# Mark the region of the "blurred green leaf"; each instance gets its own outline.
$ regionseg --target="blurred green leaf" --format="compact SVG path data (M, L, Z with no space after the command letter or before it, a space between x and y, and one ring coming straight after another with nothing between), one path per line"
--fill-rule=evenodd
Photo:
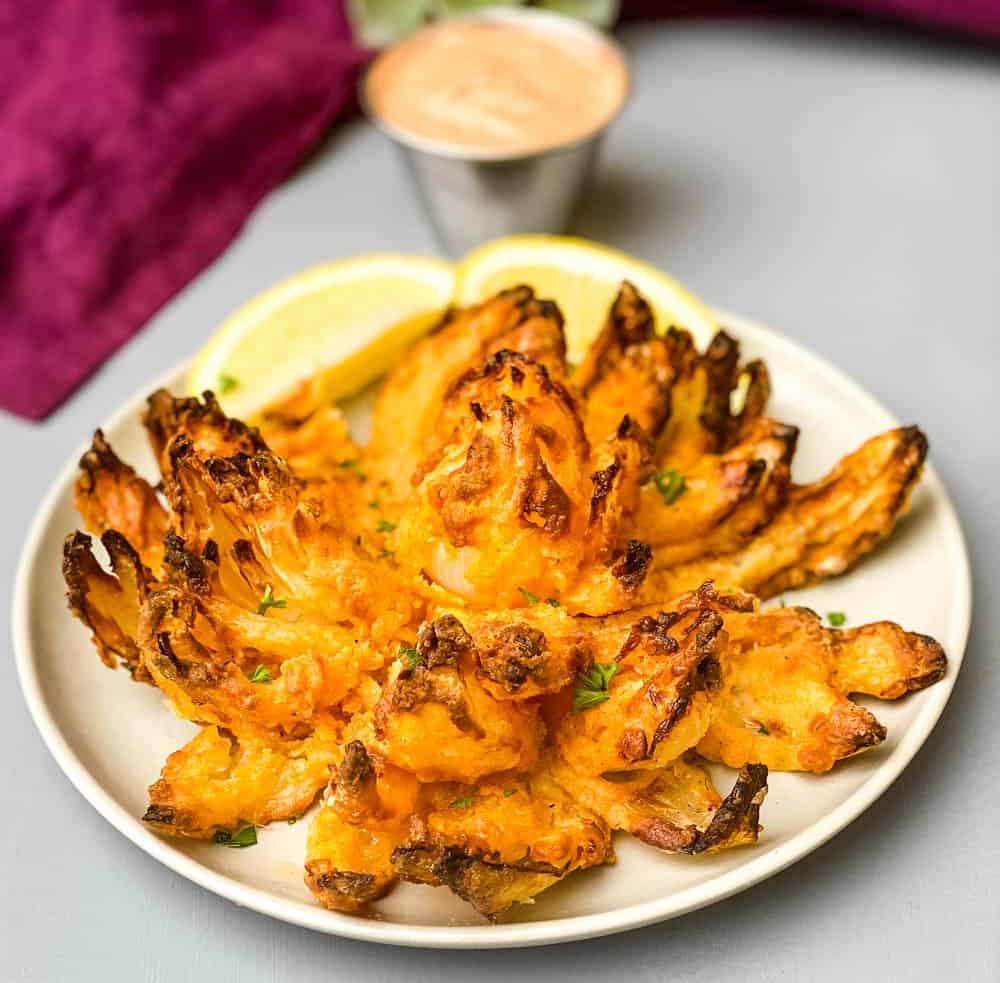
M495 0L432 0L431 6L438 17L446 17L459 15L492 6L523 6L528 0L506 0L500 3Z
M619 16L621 4L619 0L538 0L538 6L550 10L579 18L589 22L596 26L606 28L613 26Z
M621 5L620 0L524 0L510 0L500 3L495 0L348 0L348 15L359 39L368 46L380 47L407 36L429 20L456 16L492 6L522 6L529 4L585 20L598 27L610 27L617 21Z
M431 15L436 5L434 0L348 0L348 15L357 37L367 46L378 47L388 44L411 33L423 24Z

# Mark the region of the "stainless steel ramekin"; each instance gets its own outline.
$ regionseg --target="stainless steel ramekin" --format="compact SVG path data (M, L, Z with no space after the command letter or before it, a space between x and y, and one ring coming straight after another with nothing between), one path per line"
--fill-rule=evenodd
M575 141L525 155L512 156L492 151L477 151L416 136L378 117L366 93L370 70L360 82L360 101L367 115L398 147L417 187L422 204L444 247L453 255L461 255L488 240L505 235L529 233L558 234L566 230L593 169L605 131L619 115L628 97L627 89L615 114L592 132ZM624 51L609 35L574 18L535 8L487 8L465 16L463 20L516 23L541 31L559 33L606 45L618 53L627 67Z

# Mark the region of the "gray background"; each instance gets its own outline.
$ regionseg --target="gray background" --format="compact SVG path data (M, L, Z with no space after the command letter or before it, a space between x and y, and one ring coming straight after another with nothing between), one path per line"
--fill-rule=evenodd
M6 685L0 686L0 884L0 981L250 981L588 979L679 980L1000 980L1000 806L997 648L1000 637L999 443L994 426L993 377L1000 364L1000 52L854 26L631 25L622 32L637 73L637 95L611 136L593 194L575 229L664 265L712 302L785 329L859 379L905 421L919 421L930 435L933 459L956 500L972 552L977 589L974 627L966 664L944 718L906 773L867 814L809 859L734 899L663 925L603 940L537 950L470 953L407 951L324 937L244 911L192 885L146 856L102 820L61 775L28 718L7 652ZM31 515L53 475L85 434L143 381L191 353L224 315L257 290L313 262L370 250L430 251L435 247L397 159L368 125L343 125L315 158L260 208L232 248L174 301L61 410L40 427L0 417L5 469L0 496L0 595L10 597L15 560Z

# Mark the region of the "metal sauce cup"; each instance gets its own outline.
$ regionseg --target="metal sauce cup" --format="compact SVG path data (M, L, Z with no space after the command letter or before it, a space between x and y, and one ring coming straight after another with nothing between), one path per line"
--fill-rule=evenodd
M605 131L621 111L628 97L628 84L615 113L594 130L573 141L527 154L510 154L443 143L408 132L378 116L368 92L371 67L360 84L360 101L368 117L397 145L415 181L423 206L444 247L453 255L461 255L488 240L506 235L529 233L559 234L566 230L593 169ZM544 10L517 8L490 8L449 20L518 24L536 31L603 45L618 53L627 68L624 51L609 35L577 19Z

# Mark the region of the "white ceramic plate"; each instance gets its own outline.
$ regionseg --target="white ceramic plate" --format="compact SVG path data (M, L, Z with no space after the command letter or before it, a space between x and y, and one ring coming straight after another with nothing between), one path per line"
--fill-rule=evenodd
M257 848L240 851L157 836L138 820L147 805L146 791L167 755L191 737L193 726L173 717L153 688L132 683L124 671L110 672L100 664L83 629L67 612L60 573L61 540L78 525L71 494L77 457L68 463L39 509L22 554L14 598L14 640L22 688L38 728L65 773L95 808L130 840L184 877L241 905L299 925L352 938L426 947L502 947L568 941L642 926L699 908L749 887L810 853L856 818L895 780L931 732L952 690L964 651L971 614L970 574L964 541L952 504L932 468L925 473L910 510L891 540L845 577L796 594L793 599L821 611L846 611L851 625L886 618L939 639L951 660L944 681L894 704L865 701L890 730L888 740L876 750L840 764L826 777L773 773L762 815L764 830L756 847L697 857L665 856L624 835L616 839L617 865L576 874L492 926L444 889L403 884L378 906L373 918L349 917L324 910L313 901L301 879L307 821L261 830ZM871 396L836 369L784 337L739 318L720 314L720 320L740 339L746 356L766 358L775 383L771 414L802 428L795 468L797 481L811 480L867 438L897 423ZM152 461L138 420L149 384L104 426L112 445L141 471L152 474ZM352 409L361 430L366 408L362 402ZM158 382L179 385L180 372ZM732 779L719 768L719 788Z

